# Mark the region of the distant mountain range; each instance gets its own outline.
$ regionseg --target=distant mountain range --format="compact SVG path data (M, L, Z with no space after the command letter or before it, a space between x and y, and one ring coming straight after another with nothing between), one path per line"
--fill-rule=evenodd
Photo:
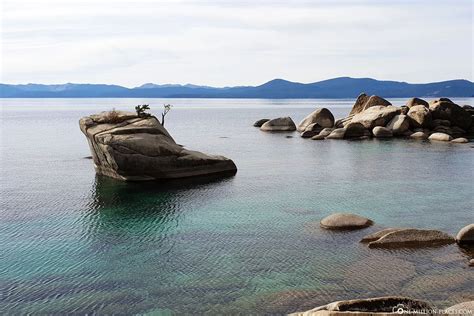
M387 98L402 97L474 97L474 83L467 80L453 80L440 82L420 84L412 84L404 82L390 81L381 81L369 78L359 78L342 77L306 84L288 81L281 79L275 79L258 86L247 86L218 88L188 84L184 85L168 84L160 85L149 83L133 88L128 88L116 85L96 84L75 84L71 83L50 85L36 84L22 84L18 85L0 84L0 97L5 98L159 98L281 98L353 98L364 92L368 94L376 94Z

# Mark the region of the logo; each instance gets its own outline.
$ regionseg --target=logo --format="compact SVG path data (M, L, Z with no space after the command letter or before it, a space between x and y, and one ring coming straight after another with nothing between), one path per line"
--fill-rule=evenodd
M392 313L403 314L408 310L406 306L405 305L400 303L401 304L398 304L392 308Z

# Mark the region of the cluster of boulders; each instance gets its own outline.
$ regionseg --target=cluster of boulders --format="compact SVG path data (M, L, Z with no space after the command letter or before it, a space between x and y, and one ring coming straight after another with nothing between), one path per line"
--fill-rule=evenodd
M360 241L368 244L369 248L391 248L414 247L427 247L451 244L456 242L461 246L470 246L474 245L474 224L470 224L461 229L455 237L438 230L434 230L411 228L386 228L366 236ZM375 224L372 220L355 214L347 213L335 213L323 218L320 222L320 226L325 229L338 230L352 230L365 228Z
M358 316L408 314L435 314L440 313L452 315L465 315L474 312L474 301L464 302L444 309L437 309L427 302L407 297L394 296L337 301L302 312L293 313L292 316L331 315L354 315ZM386 228L363 237L361 242L368 244L369 248L384 248L429 247L457 243L461 246L474 247L474 224L470 224L460 230L455 238L443 232L435 230L408 228ZM353 230L366 228L374 224L372 220L355 214L345 213L334 213L320 220L320 226L325 229L338 230ZM473 265L471 258L469 265Z
M168 132L154 116L139 117L136 113L120 111L113 111L113 117L110 111L84 117L79 122L80 128L87 138L97 174L103 175L126 181L160 180L181 178L197 176L217 176L232 175L236 173L237 169L233 161L225 157L212 155L186 149L176 143Z
M467 105L461 107L447 98L440 98L429 103L421 98L411 98L403 107L394 106L388 101L378 96L368 96L362 93L357 99L348 116L335 121L333 114L326 108L317 109L304 118L297 127L290 117L285 117L273 119L265 119L257 121L254 125L264 131L299 131L303 138L310 138L314 140L333 139L364 139L372 137L378 138L405 137L415 139L428 139L434 141L450 141L456 143L464 143L469 142L467 136L474 134L474 107Z

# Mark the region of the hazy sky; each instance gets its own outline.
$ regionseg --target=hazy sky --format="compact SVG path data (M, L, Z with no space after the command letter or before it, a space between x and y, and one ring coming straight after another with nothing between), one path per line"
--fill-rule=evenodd
M132 87L146 82L163 83L192 83L218 86L259 84L274 78L303 82L312 82L340 76L365 77L413 82L427 82L461 78L473 81L473 0L438 0L310 1L218 1L98 0L0 0L3 6L1 10L2 77L0 81L4 83L112 83Z

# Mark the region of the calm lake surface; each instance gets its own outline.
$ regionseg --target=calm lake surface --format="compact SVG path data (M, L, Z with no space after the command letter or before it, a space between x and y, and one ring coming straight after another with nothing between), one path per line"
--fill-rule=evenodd
M316 107L328 107L338 119L348 113L355 100L127 99L3 99L1 110L0 270L0 314L143 314L156 315L179 314L278 314L311 308L334 300L397 294L426 299L442 307L474 298L474 270L466 264L472 254L453 245L417 250L376 250L359 243L361 237L382 227L405 226L440 229L453 234L474 220L473 185L474 149L472 143L465 145L402 140L314 141L300 138L297 133L265 133L251 126L256 119L291 116L297 123ZM166 126L177 142L189 148L232 158L239 169L236 176L218 181L163 185L124 183L95 175L86 139L79 130L78 121L82 116L109 109L131 110L140 103L150 103L153 113L159 114L163 103L172 103L174 107L167 117ZM333 212L353 212L373 219L377 225L361 231L338 233L320 230L317 221ZM473 99L453 99L460 104L474 104ZM402 105L407 100L393 99L394 105Z

